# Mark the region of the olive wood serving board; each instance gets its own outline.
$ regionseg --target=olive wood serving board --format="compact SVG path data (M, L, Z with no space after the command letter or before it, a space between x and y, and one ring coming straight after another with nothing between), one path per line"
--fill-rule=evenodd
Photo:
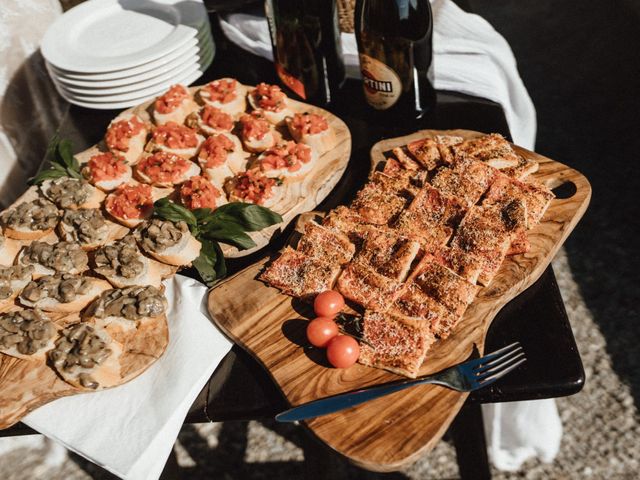
M351 135L347 126L340 118L321 108L291 99L288 99L290 107L294 113L302 113L306 112L319 114L326 118L335 135L334 143L317 159L316 164L304 177L301 181L294 181L286 178L283 185L284 190L281 201L271 209L282 215L284 222L269 227L257 232L248 232L249 236L255 241L256 247L241 251L230 245L221 245L225 257L229 258L246 256L266 246L274 235L283 230L295 216L303 212L311 210L323 201L339 181L347 166L351 151ZM146 122L152 122L152 106L154 99L130 108L117 115L136 114ZM81 164L86 163L96 153L108 151L103 140L97 144L82 152L74 154ZM277 131L281 138L292 139L285 126L278 126ZM244 151L250 163L257 155ZM201 86L193 86L188 89L194 95ZM243 86L248 90L254 87L248 86Z
M209 297L208 308L217 325L232 339L243 347L263 365L291 405L296 406L312 400L372 385L400 379L399 375L357 364L345 370L328 368L322 351L303 349L306 323L302 318L312 316L312 308L268 286L256 279L269 259L265 259L230 278L212 290ZM334 450L364 468L376 471L392 471L412 462L431 449L446 431L468 395L434 385L422 385L336 413L313 419L305 422L312 433ZM491 284L481 290L450 337L433 345L420 371L423 375L435 372L468 359L475 345L483 353L486 333L494 317L502 307L537 280L586 210L591 196L591 186L583 175L565 165L515 145L517 153L539 162L539 171L532 176L552 189L570 181L577 187L571 198L553 199L540 224L527 233L532 246L528 253L507 258ZM424 130L407 136L384 140L375 144L371 150L372 171L391 149L424 137L444 134L473 138L483 134L465 130L439 131ZM313 215L304 215L298 224L305 222Z
M65 382L45 360L25 360L12 357L4 354L0 354L0 429L8 428L30 412L43 405L59 398L92 391L76 388ZM169 334L166 316L152 319L144 319L134 333L114 338L124 346L119 360L121 371L121 384L128 382L142 373L164 353L169 341ZM63 315L47 314L59 328L63 328L67 325L78 322L80 318L78 313Z

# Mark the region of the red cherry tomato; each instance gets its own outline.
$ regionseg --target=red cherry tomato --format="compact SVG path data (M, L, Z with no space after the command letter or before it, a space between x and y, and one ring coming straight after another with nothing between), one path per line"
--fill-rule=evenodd
M319 317L309 322L306 330L307 338L311 344L317 347L326 347L330 340L337 336L339 332L337 324L331 318L325 317Z
M347 368L353 365L358 359L360 352L359 344L354 338L346 335L338 335L330 341L327 347L327 357L330 364L337 368Z
M314 310L316 314L321 317L333 317L339 313L343 309L345 304L343 296L338 291L328 290L317 295L314 301Z

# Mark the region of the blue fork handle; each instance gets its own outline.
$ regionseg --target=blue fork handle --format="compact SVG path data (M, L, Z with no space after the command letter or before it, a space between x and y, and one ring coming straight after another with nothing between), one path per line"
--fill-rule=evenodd
M411 387L420 384L435 383L439 383L435 375L430 376L417 379L404 380L386 385L375 386L336 395L312 401L285 411L277 415L275 419L280 422L291 422L308 419L337 412Z

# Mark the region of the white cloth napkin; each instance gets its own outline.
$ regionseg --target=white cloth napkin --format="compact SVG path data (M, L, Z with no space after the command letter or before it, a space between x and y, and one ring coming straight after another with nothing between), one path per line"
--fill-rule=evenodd
M514 55L505 39L482 17L464 12L450 0L432 0L434 23L433 45L434 51L434 85L436 89L455 91L492 100L502 105L514 142L526 148L533 149L536 135L536 112L528 93L519 75ZM489 455L493 463L498 469L512 471L518 469L525 460L536 455L548 463L554 459L558 451L562 434L562 427L554 399L547 400L484 405L483 410ZM221 19L221 27L228 38L243 48L265 58L273 59L268 26L264 17L245 14L229 14ZM341 38L347 76L360 77L357 47L354 34L341 33Z
M164 355L141 375L130 382L113 389L63 398L39 408L23 419L24 423L122 478L134 480L154 480L158 478L171 451L189 408L232 344L209 320L206 306L207 288L196 280L178 275L165 282L165 293L169 302L168 319L170 340Z

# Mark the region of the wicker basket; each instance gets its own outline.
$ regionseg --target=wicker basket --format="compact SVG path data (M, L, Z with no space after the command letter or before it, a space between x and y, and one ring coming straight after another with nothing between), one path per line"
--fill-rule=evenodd
M340 30L343 32L352 33L354 32L354 20L355 0L337 0L338 13Z

